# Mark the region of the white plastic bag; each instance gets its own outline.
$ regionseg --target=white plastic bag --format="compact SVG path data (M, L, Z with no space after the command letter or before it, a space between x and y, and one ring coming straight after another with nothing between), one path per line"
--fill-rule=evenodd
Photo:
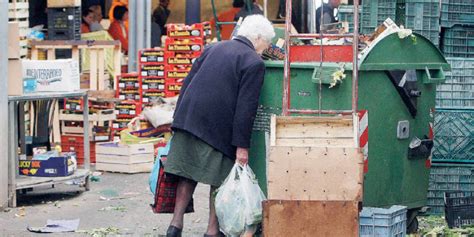
M228 236L239 236L244 233L249 234L254 234L256 225L262 221L262 201L266 199L258 184L254 174L248 165L242 166L235 164L227 178L218 190L215 200L216 213L219 221L220 229Z

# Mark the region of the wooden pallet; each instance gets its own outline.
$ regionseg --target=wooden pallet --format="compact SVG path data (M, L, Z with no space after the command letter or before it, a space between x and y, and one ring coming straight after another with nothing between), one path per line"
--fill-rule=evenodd
M105 110L101 110L97 113L95 113L91 115L89 115L89 121L92 122L102 122L111 121L116 119L116 116L113 109L107 109ZM68 113L64 110L60 110L59 116L59 120L74 121L83 121L83 115L81 114L70 114Z

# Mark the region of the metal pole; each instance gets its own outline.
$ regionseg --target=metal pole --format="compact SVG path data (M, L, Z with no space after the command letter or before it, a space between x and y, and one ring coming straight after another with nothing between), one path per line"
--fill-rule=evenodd
M291 25L292 7L292 0L286 0L286 6L285 29L285 49L286 53L285 54L284 69L283 92L282 98L283 96L282 111L283 115L287 116L289 114L290 96L290 43L291 45L290 38Z
M151 23L152 7L151 0L146 0L145 5L145 29L146 33L144 46L147 48L150 48L151 46Z
M136 23L137 35L137 40L136 44L137 48L137 51L144 48L145 36L146 32L145 31L145 12L146 14L145 7L145 2L142 0L138 0L140 1L136 1L136 13L137 19Z
M129 37L128 58L128 71L131 72L136 72L137 70L137 38L137 15L136 0L130 0L129 3Z
M353 62L352 83L352 109L354 113L358 113L358 75L359 77L358 68L358 47L359 37L358 39L359 31L359 16L358 12L359 6L359 2L360 1L356 0L354 2L354 26L353 47Z
M185 18L185 22L187 25L191 25L196 23L200 23L201 22L200 15L201 5L201 1L199 0L186 0L186 5Z
M264 0L264 16L268 18L268 5L267 7L268 3L268 0Z
M0 74L3 75L0 79L0 131L8 132L8 61L8 57L6 53L0 53ZM8 141L8 136L2 135L4 136L0 136L0 211L7 207L8 203L8 171L9 163L8 161L9 157L8 146L10 145ZM6 37L8 34L8 0L0 0L0 35L4 35L0 39L0 52L8 52L8 37Z

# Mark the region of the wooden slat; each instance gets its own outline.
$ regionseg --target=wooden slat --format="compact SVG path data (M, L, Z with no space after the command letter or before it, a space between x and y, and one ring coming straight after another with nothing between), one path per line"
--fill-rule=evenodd
M105 85L105 58L104 56L105 50L99 49L97 53L98 53L98 90L105 90L107 89Z
M95 41L77 40L45 40L43 41L32 41L31 44L32 46L41 47L45 47L56 48L64 46L83 46L91 48L94 47L101 48L110 46L111 47L115 47L118 45L120 45L120 41L116 40L115 41L99 40Z
M270 148L268 159L267 175L268 189L268 199L295 200L317 200L362 201L363 165L363 157L358 148L333 148L277 146Z
M79 49L77 47L73 47L72 52L72 59L77 60L79 61L80 53Z
M97 77L98 67L97 63L98 58L97 51L95 50L90 50L90 90L98 90L97 83Z
M38 60L38 49L34 47L31 49L31 59L34 60Z
M59 105L57 100L55 100L54 105L54 111L52 115L53 117L52 124L53 122L52 126L53 134L52 132L53 139L50 140L53 141L54 144L60 144L61 142L60 121L59 123Z
M116 77L121 74L121 59L122 55L121 54L121 50L120 45L114 48L114 68L113 83L112 82L114 90L116 90L117 89L115 84L116 82Z
M276 126L276 139L283 138L353 138L353 131L352 124L334 123L329 122L325 123L311 122L305 122L307 123L290 124L278 123Z
M324 138L309 138L305 139L293 138L277 138L275 142L275 146L283 146L304 147L308 147L339 148L347 148L351 147L355 148L356 146L353 139L351 138L336 139Z
M48 49L47 52L47 60L55 60L55 50L53 49Z
M358 202L352 201L296 201L274 200L268 200L263 203L263 237L286 237L290 236L307 237L355 237L359 236L358 211Z

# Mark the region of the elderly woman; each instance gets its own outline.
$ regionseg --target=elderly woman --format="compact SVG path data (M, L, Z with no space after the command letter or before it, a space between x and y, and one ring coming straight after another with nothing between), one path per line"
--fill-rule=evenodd
M179 176L180 180L177 187L176 202L173 218L167 232L167 236L181 236L185 210L193 195L197 182L210 185L210 208L208 228L205 236L224 236L219 231L219 226L215 211L212 194L216 188L220 186L229 173L235 162L244 165L248 163L248 153L252 128L257 108L259 96L264 77L265 67L260 55L269 45L275 34L271 23L261 15L252 15L245 18L234 39L214 44L206 48L200 58L196 60L190 73L184 81L177 104L172 127L174 131L173 139L165 166L165 172Z

